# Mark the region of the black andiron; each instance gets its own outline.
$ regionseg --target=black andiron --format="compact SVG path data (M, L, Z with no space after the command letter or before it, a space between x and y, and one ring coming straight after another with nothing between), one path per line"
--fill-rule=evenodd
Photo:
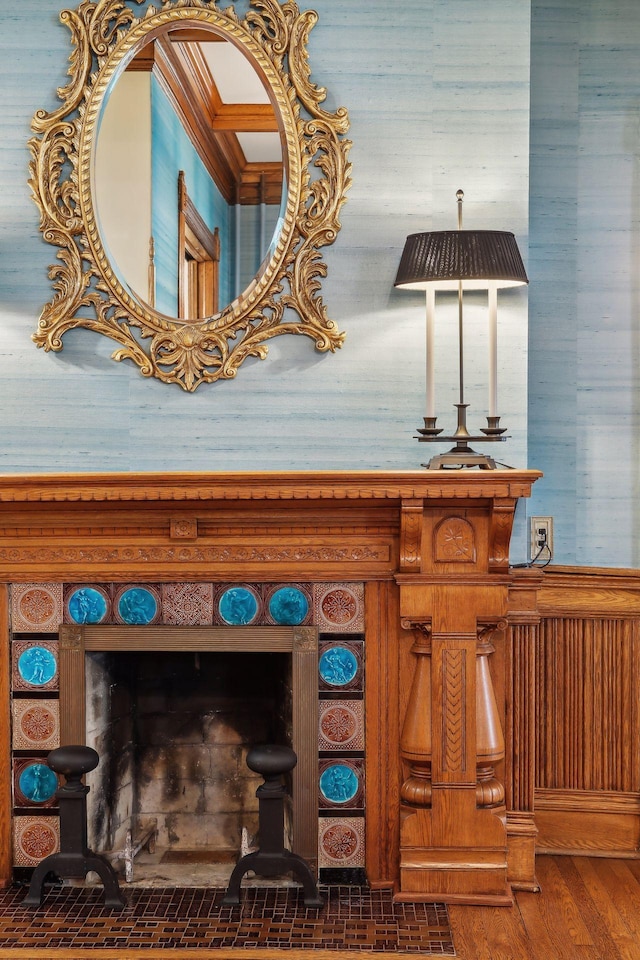
M240 885L243 877L249 870L262 877L276 877L292 872L302 884L305 905L311 907L321 907L325 904L319 894L314 876L307 862L284 847L284 802L286 790L282 782L282 775L292 770L298 761L293 749L278 745L261 745L250 749L246 761L249 768L263 776L265 781L256 791L259 804L259 831L260 849L241 858L234 868L222 903L226 905L238 905L240 901Z
M48 874L52 873L61 878L83 878L92 871L98 874L104 886L105 906L120 910L127 904L120 890L116 874L105 858L88 849L87 842L87 821L86 798L89 788L81 783L82 776L96 768L99 762L97 751L83 745L59 747L48 754L47 763L56 773L64 775L66 783L56 791L60 813L60 851L45 858L36 868L32 877L28 894L24 903L30 906L39 906L42 900L44 883Z

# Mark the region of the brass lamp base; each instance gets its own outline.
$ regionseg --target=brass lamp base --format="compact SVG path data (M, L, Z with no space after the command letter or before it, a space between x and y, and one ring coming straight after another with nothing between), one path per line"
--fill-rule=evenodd
M435 456L426 464L421 464L428 469L442 469L469 468L476 467L480 469L497 469L497 462L491 457L487 455L480 454L467 447L465 450L461 450L456 447L449 452Z
M421 465L429 469L447 469L464 468L495 469L499 466L506 467L507 465L497 462L490 456L478 453L469 446L469 442L501 442L507 440L506 429L499 426L499 417L488 417L488 428L481 428L483 436L470 436L466 426L466 412L467 404L460 403L455 405L458 411L458 420L456 432L450 436L441 436L442 430L436 427L436 417L424 417L425 427L418 429L418 442L454 442L455 446L449 452L435 456L428 463Z

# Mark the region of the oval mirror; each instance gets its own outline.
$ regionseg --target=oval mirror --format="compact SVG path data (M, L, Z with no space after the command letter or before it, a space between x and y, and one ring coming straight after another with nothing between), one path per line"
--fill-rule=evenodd
M57 293L43 310L34 341L46 350L61 350L63 334L81 325L117 341L114 360L131 359L142 373L193 391L202 383L233 377L246 357L265 358L269 339L285 333L307 334L321 351L334 351L344 340L320 297L320 279L327 273L319 248L334 242L341 225L338 218L350 181L348 115L343 107L332 113L322 110L325 90L311 83L306 43L317 16L313 10L300 13L294 0L251 0L244 20L230 7L218 9L217 0L165 0L161 11L149 4L139 17L121 0L83 3L60 15L72 32L71 80L57 91L63 106L52 112L39 111L33 119L31 186L40 211L43 238L58 247L58 264L49 271Z
M104 97L96 138L93 193L100 238L116 275L133 296L171 318L197 320L219 314L258 279L283 223L283 186L288 180L283 162L283 127L270 100L268 85L244 52L219 32L205 27L168 24L135 52Z

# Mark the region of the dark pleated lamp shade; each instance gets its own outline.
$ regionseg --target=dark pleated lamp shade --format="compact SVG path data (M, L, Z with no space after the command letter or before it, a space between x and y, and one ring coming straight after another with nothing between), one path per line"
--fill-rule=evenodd
M486 230L478 231L458 230L418 233L407 237L394 286L409 289L424 289L428 286L433 286L437 289L458 289L458 282L462 281L464 289L486 289L490 286L505 287L527 284L528 280L515 238L512 233Z

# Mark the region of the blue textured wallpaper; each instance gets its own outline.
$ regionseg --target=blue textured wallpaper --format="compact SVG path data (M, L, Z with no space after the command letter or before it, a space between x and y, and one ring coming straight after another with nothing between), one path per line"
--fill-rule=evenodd
M194 395L142 377L132 365L110 361L113 343L86 331L69 332L60 354L44 354L29 341L41 308L52 294L46 271L56 252L42 241L27 184L29 123L35 109L56 107L55 89L65 82L70 45L68 30L57 21L64 0L24 0L1 12L0 56L2 147L0 154L0 319L1 470L6 471L304 469L415 468L436 451L412 439L424 413L424 305L422 295L392 288L405 237L413 231L456 227L455 190L465 189L465 227L512 230L529 261L530 0L403 0L309 0L320 18L309 39L312 79L328 88L327 108L348 107L351 119L353 178L337 243L325 252L329 272L322 291L329 313L348 334L343 350L329 356L316 353L309 338L288 336L273 340L267 361L246 361L235 380L203 387ZM587 225L595 223L594 244L616 214L611 241L620 258L605 273L633 300L621 271L632 255L632 163L636 126L621 117L622 87L602 99L597 91L609 68L630 86L633 41L628 34L620 64L607 55L636 15L633 3L567 3L535 5L535 53L543 65L534 76L538 85L534 109L534 175L531 221L536 227L535 262L530 293L535 306L530 417L546 430L554 410L553 444L531 437L530 464L549 470L536 503L537 513L554 513L564 556L573 555L574 509L593 511L597 498L574 507L576 486L610 485L594 432L589 443L576 443L584 418L606 405L622 412L617 428L621 442L607 440L624 459L618 469L627 506L632 478L631 305L626 306L625 332L618 329L621 305L618 299L604 343L591 337L597 301L612 304L591 259ZM583 117L577 150L586 151L627 130L609 180L610 194L598 192L604 156L583 167L580 214L585 242L579 259L573 249L575 281L585 279L579 298L558 276L555 244L571 246L574 227L554 205L577 203L575 179L558 158L544 126L549 115L559 138L572 139L578 100L564 53L577 57L576 30L587 28L586 18L614 6L619 13L583 52L580 89ZM512 438L494 451L499 458L519 468L527 464L528 292L507 291L499 297L500 412ZM477 295L467 303L467 386L470 428L482 426L487 412L485 304ZM436 399L442 427L453 429L456 382L456 302L444 298L438 313ZM562 334L561 355L540 377L540 351L548 350L546 331ZM613 544L609 560L628 562L630 537L625 529L626 546ZM578 303L583 317L579 360L574 351ZM613 110L607 130L598 127L593 110ZM599 358L615 351L618 364L604 375ZM545 57L558 74L558 83L545 73ZM546 157L553 164L550 179L540 165ZM567 98L556 95L566 77Z
M640 336L639 332L640 274L638 269L640 249L640 7L636 0L534 0L532 17L530 287L530 389L529 462L546 473L535 489L530 512L554 516L557 561L600 566L640 566Z

